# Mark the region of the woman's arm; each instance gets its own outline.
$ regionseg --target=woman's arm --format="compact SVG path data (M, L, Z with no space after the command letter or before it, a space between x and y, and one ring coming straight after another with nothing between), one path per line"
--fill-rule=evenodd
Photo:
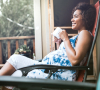
M60 36L60 37L64 42L65 47L67 55L72 65L73 66L79 64L84 57L88 51L91 45L92 40L92 36L90 34L87 30L82 30L79 35L78 38L75 49L72 48L74 47L72 47L70 42L68 36L67 32L64 30L59 34Z

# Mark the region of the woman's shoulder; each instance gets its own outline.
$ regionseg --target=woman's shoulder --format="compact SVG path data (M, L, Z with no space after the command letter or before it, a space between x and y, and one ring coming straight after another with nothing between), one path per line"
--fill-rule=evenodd
M79 35L83 35L92 36L92 33L88 30L82 30L79 34Z
M90 41L91 42L93 38L92 33L90 31L86 30L82 30L79 34L78 38L79 38L83 40Z
M92 38L93 37L91 32L88 30L82 30L79 34L79 36L86 37L84 36Z

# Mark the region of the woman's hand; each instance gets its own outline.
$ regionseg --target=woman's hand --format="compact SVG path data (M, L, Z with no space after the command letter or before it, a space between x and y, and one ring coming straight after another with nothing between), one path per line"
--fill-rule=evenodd
M56 44L57 45L57 49L58 49L61 43L61 38L59 39L54 36L53 35L53 40Z
M53 34L51 32L51 34L53 37L53 41L56 43L59 43L60 45L61 41L61 37L59 40L57 37L53 36Z
M59 39L54 36L54 41L55 43L59 43L60 45L61 41L61 38Z
M61 43L61 38L59 39L54 36L54 42L56 43L57 47L58 50Z
M63 30L59 33L59 37L63 40L67 40L68 39L69 41L68 34L66 31L67 30Z

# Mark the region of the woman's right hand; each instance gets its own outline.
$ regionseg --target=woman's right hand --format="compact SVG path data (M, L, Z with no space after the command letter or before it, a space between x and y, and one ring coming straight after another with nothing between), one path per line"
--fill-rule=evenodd
M59 39L54 36L54 42L55 42L57 46L57 50L58 49L61 43L61 38Z
M54 36L54 41L55 43L59 43L60 45L61 41L61 38L59 39Z

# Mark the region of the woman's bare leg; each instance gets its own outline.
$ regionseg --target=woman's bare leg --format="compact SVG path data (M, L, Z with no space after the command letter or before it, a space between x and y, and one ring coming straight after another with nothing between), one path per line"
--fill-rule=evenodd
M10 75L17 70L8 62L6 62L2 68L0 70L0 76L6 75Z

